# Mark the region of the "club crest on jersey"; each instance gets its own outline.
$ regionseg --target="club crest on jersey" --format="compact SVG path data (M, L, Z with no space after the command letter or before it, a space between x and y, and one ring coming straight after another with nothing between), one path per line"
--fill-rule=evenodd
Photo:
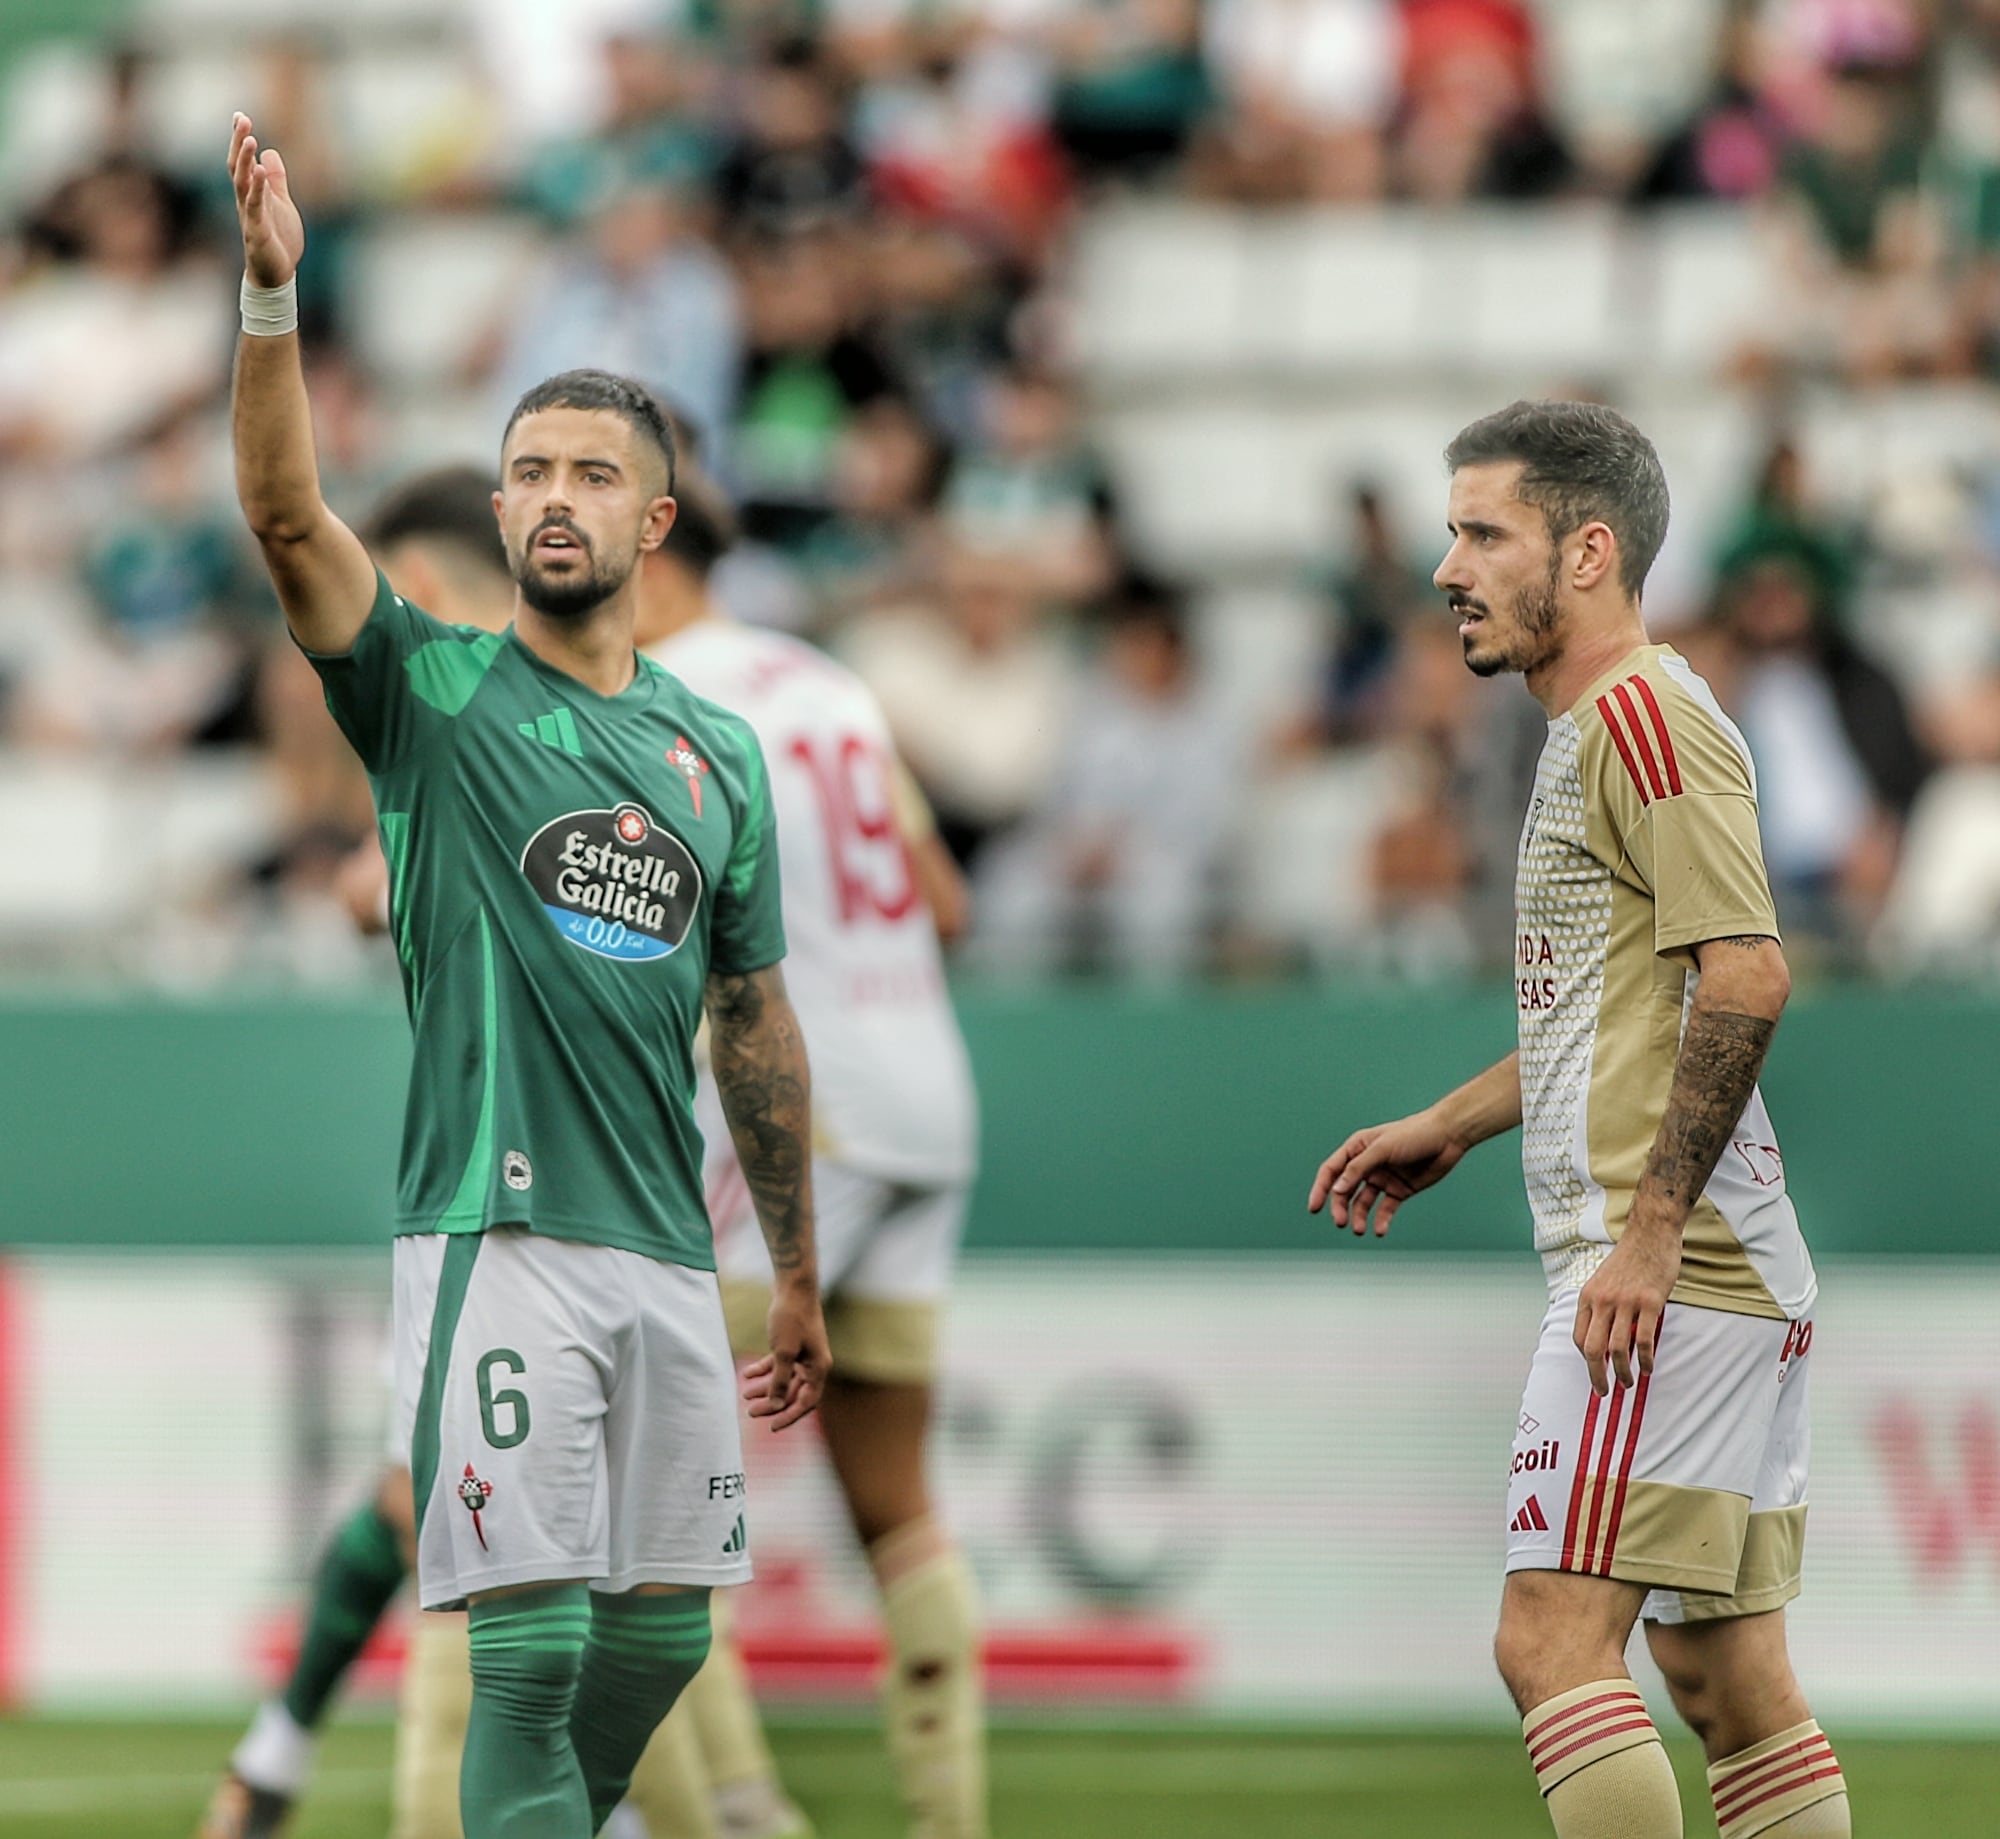
M493 1484L477 1475L472 1465L468 1461L456 1490L463 1505L471 1512L473 1528L483 1550L489 1549L483 1530L481 1515L493 1492Z
M684 943L701 900L702 880L698 863L681 840L634 802L608 809L569 812L540 828L523 849L520 865L558 931L580 949L622 962L645 962L668 956Z
M686 778L694 816L698 821L702 814L702 779L710 770L708 763L692 749L684 735L677 735L674 746L666 751L665 759Z

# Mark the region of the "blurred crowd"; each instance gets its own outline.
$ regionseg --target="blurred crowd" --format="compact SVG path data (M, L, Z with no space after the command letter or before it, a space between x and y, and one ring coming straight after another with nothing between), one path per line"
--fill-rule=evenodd
M1976 387L2000 365L2000 0L820 0L430 0L402 28L449 80L409 91L391 117L351 107L339 14L246 45L236 27L210 60L236 83L199 151L170 125L188 64L181 6L135 6L126 35L64 62L59 126L15 110L0 182L0 844L10 851L0 953L18 969L94 941L158 976L359 974L374 962L337 919L338 865L371 824L367 792L288 645L231 500L224 408L238 265L222 151L233 104L284 154L309 227L301 313L328 500L355 521L415 460L410 407L372 364L367 312L405 321L448 353L450 415L489 452L510 401L539 377L581 363L629 372L669 400L740 509L743 541L716 578L728 610L826 642L870 680L978 895L967 960L989 970L1255 974L1337 959L1419 976L1506 960L1513 843L1543 724L1518 686L1468 678L1404 507L1367 478L1331 482L1323 566L1297 587L1320 609L1320 662L1280 700L1247 709L1223 694L1203 581L1171 578L1133 537L1080 364L1068 259L1090 213L1137 195L1241 208L1728 202L1760 216L1790 280L1730 367L1730 386L1770 403L1768 447L1686 603L1650 609L1740 718L1760 762L1766 846L1788 930L1805 961L1914 971L2000 968L2000 465L1922 481L1858 518L1814 477L1784 419L1800 379L1861 391L1927 378ZM522 230L491 316L425 332L435 301L362 285L373 236L449 213ZM1345 846L1310 869L1352 927L1283 937L1242 896L1244 843L1303 778L1337 788ZM103 928L112 894L28 885L13 864L106 827L189 839ZM168 779L214 788L208 819L146 818Z

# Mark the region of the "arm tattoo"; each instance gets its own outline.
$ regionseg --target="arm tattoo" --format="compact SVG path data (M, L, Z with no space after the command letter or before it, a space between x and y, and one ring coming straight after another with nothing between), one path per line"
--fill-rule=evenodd
M1680 1049L1670 1095L1640 1187L1665 1203L1678 1228L1702 1193L1748 1104L1775 1028L1774 1021L1733 1012L1703 1009L1698 1001L1690 1014Z
M811 1261L813 1250L810 1175L810 1079L803 1039L776 967L746 975L712 975L704 994L711 1024L711 1060L723 1108L775 1269L796 1270Z

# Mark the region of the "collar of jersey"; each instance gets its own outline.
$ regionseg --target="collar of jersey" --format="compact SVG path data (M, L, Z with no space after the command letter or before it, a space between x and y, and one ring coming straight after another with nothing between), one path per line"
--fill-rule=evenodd
M634 650L635 672L634 680L614 696L606 696L582 681L541 659L521 638L514 626L509 625L505 635L508 642L531 669L549 683L559 686L565 694L585 699L609 709L623 711L643 709L651 704L659 680L659 669L642 653Z

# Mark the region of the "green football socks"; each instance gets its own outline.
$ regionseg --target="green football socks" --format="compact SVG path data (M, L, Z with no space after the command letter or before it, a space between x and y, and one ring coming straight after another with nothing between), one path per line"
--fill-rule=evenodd
M406 1568L396 1534L371 1501L356 1510L340 1527L326 1551L318 1573L300 1651L282 1698L285 1709L300 1728L309 1731L317 1727L341 1681L366 1644L380 1618L405 1577Z
M460 1779L460 1810L465 1839L591 1839L599 1825L569 1731L592 1617L589 1589L579 1583L541 1586L472 1604L469 1614L472 1698Z
M592 1599L589 1638L570 1722L571 1739L588 1788L593 1833L624 1795L647 1742L706 1658L711 1639L707 1589L660 1594L597 1594Z

